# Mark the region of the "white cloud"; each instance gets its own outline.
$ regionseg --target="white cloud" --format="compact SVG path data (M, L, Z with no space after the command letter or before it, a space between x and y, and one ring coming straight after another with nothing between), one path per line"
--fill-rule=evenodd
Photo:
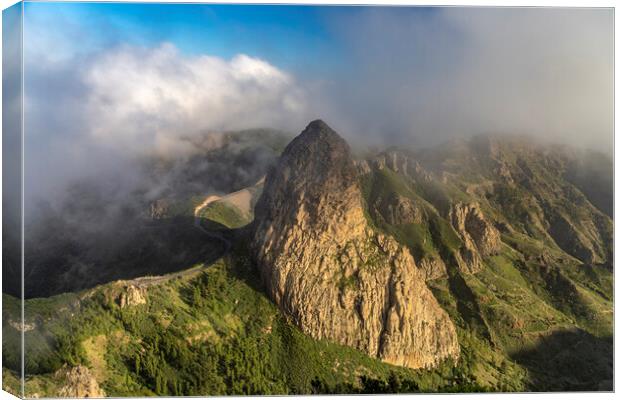
M285 128L298 125L305 109L304 94L292 76L263 60L240 54L229 60L206 55L192 57L181 55L172 44L163 44L153 49L124 47L105 53L92 62L84 74L84 81L89 90L85 108L92 129L91 133L99 140L105 142L113 141L125 147L168 151L180 136L190 136L206 130L231 130L256 127L268 127Z
M66 183L85 177L115 176L119 179L140 179L132 176L132 159L154 153L173 158L195 149L190 139L222 131L264 127L293 131L302 128L306 122L306 93L292 75L261 59L239 54L229 60L209 55L189 56L182 54L171 44L165 43L153 48L122 46L95 52L89 55L50 60L44 55L32 51L26 65L26 158L27 190L30 197L45 196L51 192L63 191Z

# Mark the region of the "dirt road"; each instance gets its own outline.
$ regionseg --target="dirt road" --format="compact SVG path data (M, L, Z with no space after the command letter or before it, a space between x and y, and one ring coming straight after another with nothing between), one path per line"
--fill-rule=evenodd
M223 255L229 252L230 248L232 247L232 243L227 239L220 233L216 231L206 230L202 225L201 221L200 212L211 203L222 198L216 195L210 195L205 198L205 200L194 209L194 226L201 230L204 234L214 239L222 241L225 245L225 250Z

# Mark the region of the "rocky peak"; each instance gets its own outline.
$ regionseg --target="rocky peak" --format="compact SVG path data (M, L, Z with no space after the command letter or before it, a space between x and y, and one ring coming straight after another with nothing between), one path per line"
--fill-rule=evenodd
M442 310L425 283L425 278L416 266L410 253L390 237L375 232L368 224L364 215L362 198L357 179L357 170L345 141L322 121L314 121L286 147L279 161L266 178L263 194L257 204L252 249L270 297L306 334L318 339L325 339L353 347L391 363L414 368L430 367L448 358L458 359L459 349L455 329L447 314Z
M288 201L303 204L312 217L318 217L317 212L320 198L324 198L327 202L338 201L337 196L346 191L357 184L357 169L352 159L349 146L340 136L321 120L315 120L309 124L302 133L290 142L283 152L277 167L277 173L267 174L264 188L273 187L281 188L286 194ZM262 211L268 211L268 208L262 207L259 200L256 210L259 218ZM268 190L261 200L268 201L272 199Z
M325 172L335 172L339 178L347 180L351 179L355 174L355 168L350 149L345 140L321 120L317 120L310 123L303 132L290 142L285 149L282 155L281 161L290 166L306 167L311 168L312 175L319 175L325 179Z

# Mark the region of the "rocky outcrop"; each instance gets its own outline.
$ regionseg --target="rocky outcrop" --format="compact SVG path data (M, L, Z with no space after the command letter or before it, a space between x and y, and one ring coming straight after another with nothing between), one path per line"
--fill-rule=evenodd
M399 225L413 223L421 224L424 215L423 210L408 198L394 193L392 193L384 198L379 198L375 205L375 215L380 216L386 223L393 225Z
M36 328L36 324L34 322L30 323L29 323L25 321L15 321L8 319L8 324L16 330L20 331L21 332L26 332L34 330Z
M423 273L426 280L430 280L444 278L448 276L446 264L440 256L436 255L437 256L428 256L416 261L419 268Z
M392 171L400 174L418 182L431 182L433 178L431 174L420 165L418 161L400 151L395 150L391 150L382 153L376 156L373 161L373 166L378 169L386 168Z
M55 373L55 380L65 382L60 388L58 394L59 397L77 398L98 398L105 397L105 393L100 387L90 370L86 366L78 365L74 367L70 367L66 366L62 368Z
M478 204L472 203L468 204L460 203L456 203L451 206L449 213L449 219L453 227L462 239L463 244L457 256L457 262L460 268L463 272L474 273L482 270L482 257L492 255L498 253L501 248L500 232L490 223L486 219L480 209Z
M361 175L365 175L371 173L372 170L368 161L366 160L360 160L355 162L355 167L356 165L359 174Z
M423 274L416 266L410 253L390 237L375 232L368 224L364 216L361 193L357 182L358 170L351 158L348 144L322 121L314 121L286 147L278 163L267 176L263 193L256 206L252 250L271 298L287 316L307 334L317 339L325 339L355 348L387 362L412 368L431 367L446 359L457 359L460 353L454 325L427 287Z
M144 289L130 284L123 289L118 296L117 302L121 308L143 304L146 304L146 290Z

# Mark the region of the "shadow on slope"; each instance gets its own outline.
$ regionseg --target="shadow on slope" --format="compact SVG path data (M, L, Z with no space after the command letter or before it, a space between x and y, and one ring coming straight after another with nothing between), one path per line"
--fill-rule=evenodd
M511 354L511 357L528 370L531 389L538 391L613 391L613 337L606 337L600 338L577 328L572 330L557 331L541 339L540 343L536 347Z
M93 234L87 237L76 237L67 232L36 242L27 243L25 298L52 296L51 295L82 290L104 283L120 279L130 279L147 275L160 275L177 271L202 261L207 265L218 259L226 250L226 243L217 237L204 232L194 226L194 218L189 216L177 216L171 218L128 224L125 230L121 231Z

